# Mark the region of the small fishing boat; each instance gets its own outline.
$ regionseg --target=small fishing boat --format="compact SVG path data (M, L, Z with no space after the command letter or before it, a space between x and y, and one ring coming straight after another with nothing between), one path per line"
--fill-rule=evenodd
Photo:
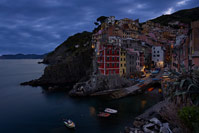
M104 112L114 114L118 112L117 110L109 108L106 108L104 111Z
M64 120L64 124L69 128L75 128L75 123L69 119L68 120Z
M138 88L139 86L140 88L145 86L144 82L142 82L138 84Z
M147 91L151 92L154 88L152 87L147 89L149 90Z
M109 113L101 112L97 115L100 117L109 117L111 115Z

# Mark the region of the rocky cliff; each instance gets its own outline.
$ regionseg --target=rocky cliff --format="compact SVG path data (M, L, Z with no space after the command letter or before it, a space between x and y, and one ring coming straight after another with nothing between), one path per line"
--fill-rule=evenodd
M44 69L44 74L38 79L23 83L20 85L44 86L64 86L73 84L79 81L83 81L89 79L89 75L91 74L92 70L92 60L93 50L91 47L91 38L92 34L89 32L82 32L70 37L64 42L60 45L52 52L50 53L44 58L43 63L50 64Z

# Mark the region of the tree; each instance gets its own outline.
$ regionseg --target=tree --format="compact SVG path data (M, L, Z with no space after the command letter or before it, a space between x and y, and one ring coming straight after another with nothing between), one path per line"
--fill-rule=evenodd
M99 24L98 22L94 22L94 23L97 27Z
M105 23L105 20L109 17L103 16L101 16L97 18L97 22L100 22L102 24L104 21Z

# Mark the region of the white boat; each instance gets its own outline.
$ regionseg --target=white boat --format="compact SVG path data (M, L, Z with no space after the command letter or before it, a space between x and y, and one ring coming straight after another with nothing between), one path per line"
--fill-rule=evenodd
M108 108L107 108L103 111L105 112L113 114L117 113L118 111L114 109Z
M75 123L73 121L69 120L64 120L64 124L69 128L75 128Z

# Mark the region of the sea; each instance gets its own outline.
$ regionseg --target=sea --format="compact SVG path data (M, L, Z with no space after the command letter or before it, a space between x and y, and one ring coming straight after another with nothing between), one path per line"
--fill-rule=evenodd
M153 93L146 93L127 97L116 100L112 100L104 98L89 97L79 98L75 97L70 97L67 91L49 92L41 87L21 86L20 83L34 79L39 78L43 73L46 65L42 64L37 64L42 60L34 59L22 59L18 60L16 59L14 60L0 60L0 133L119 133L124 131L125 126L132 126L133 121L135 117L143 113L144 111L160 101L163 97L159 94ZM112 108L118 110L118 113L106 118L102 118L97 115L99 112L103 112L105 108ZM72 120L76 125L76 129L69 129L64 125L63 120L67 118Z

